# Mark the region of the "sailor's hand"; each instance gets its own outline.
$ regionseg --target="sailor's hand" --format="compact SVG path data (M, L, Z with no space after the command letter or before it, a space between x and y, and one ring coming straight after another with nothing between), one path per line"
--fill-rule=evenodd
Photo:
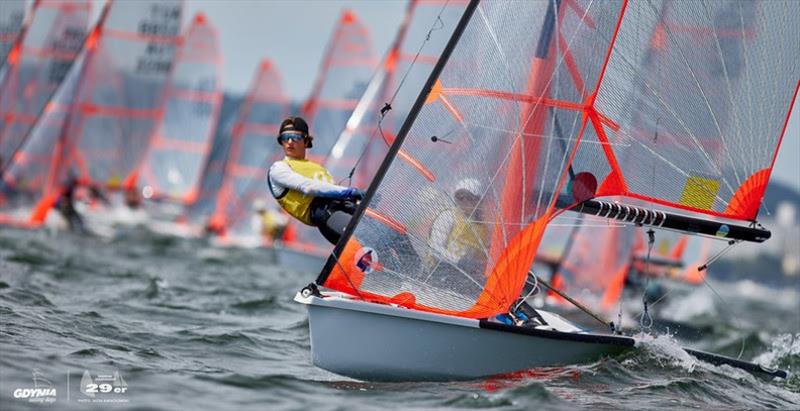
M349 187L345 194L345 196L349 199L359 201L363 199L365 195L364 191L361 190L357 188Z

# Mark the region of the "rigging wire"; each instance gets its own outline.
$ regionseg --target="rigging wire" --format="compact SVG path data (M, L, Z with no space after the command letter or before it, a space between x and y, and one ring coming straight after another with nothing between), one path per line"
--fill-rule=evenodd
M645 269L644 271L646 278L645 286L642 295L643 311L640 317L640 328L648 333L653 325L653 319L649 312L647 294L650 284L650 278L649 274L651 253L655 243L655 232L652 228L647 231L648 239L648 248L645 265Z
M539 283L538 278L535 273L531 270L528 277L532 277L534 281L533 284L531 284L528 278L526 278L525 282L532 285L532 289L526 295L520 298L515 306L513 311L517 311L525 302L529 297L538 293L539 291Z
M365 145L356 161L348 174L348 187L352 182L352 177L356 169L367 152L376 135L376 131L380 134L381 138L384 142L388 141L382 128L382 124L388 112L393 109L392 104L403 87L406 81L408 76L414 67L424 47L430 40L433 33L446 27L441 17L445 10L449 4L450 0L447 0L439 11L433 23L429 29L424 39L421 43L414 57L404 73L394 92L388 102L384 102L383 106L379 112L379 117L377 125L377 129L372 132L370 136L369 142Z

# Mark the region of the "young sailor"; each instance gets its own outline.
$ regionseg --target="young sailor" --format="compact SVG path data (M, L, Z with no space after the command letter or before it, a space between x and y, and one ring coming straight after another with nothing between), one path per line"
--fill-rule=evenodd
M485 243L487 239L488 231L481 220L481 210L478 206L481 199L482 185L477 179L467 178L458 182L453 192L453 200L455 207L448 208L441 212L433 222L428 244L449 262L455 265L467 263L475 264L480 262L481 269L487 253Z
M313 136L309 135L308 126L304 119L297 117L290 117L282 122L277 140L284 150L285 158L272 164L267 175L269 189L280 206L290 215L304 224L317 227L323 236L333 244L337 243L355 210L356 201L363 199L364 192L356 188L340 186L333 183L333 179L327 169L316 163L306 159L306 150L313 146Z

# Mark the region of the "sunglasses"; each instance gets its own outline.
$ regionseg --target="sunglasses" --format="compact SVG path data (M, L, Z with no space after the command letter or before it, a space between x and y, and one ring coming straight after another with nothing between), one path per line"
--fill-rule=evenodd
M279 141L282 143L289 141L300 141L304 140L306 137L305 133L299 132L284 132L286 133L282 133L279 137Z

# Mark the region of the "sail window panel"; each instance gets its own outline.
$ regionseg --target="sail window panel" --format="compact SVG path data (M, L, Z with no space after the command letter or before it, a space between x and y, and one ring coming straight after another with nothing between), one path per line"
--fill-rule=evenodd
M786 17L799 13L797 2L650 2L635 2L627 11L596 105L596 109L622 125L616 136L628 144L614 147L631 194L653 199L666 205L736 219L755 218L790 105L796 91L800 70L794 63L800 56L800 47L795 40L800 36L800 29ZM641 158L650 158L649 166L642 165Z

